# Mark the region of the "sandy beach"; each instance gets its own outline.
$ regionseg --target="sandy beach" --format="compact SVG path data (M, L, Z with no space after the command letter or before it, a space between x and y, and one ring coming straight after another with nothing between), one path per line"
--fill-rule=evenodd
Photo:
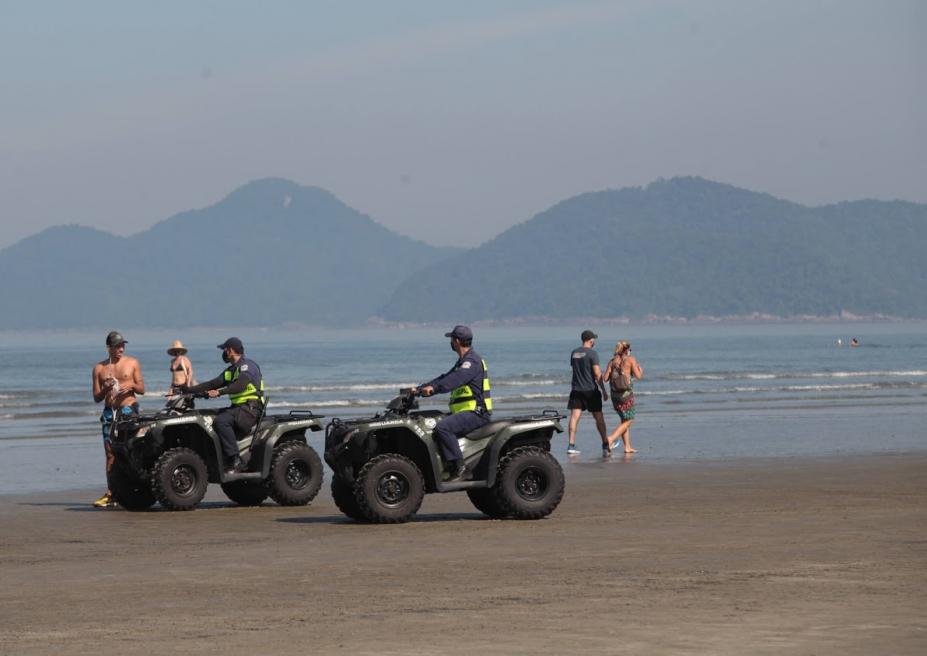
M747 460L675 464L586 460L566 464L567 494L554 516L534 522L488 520L474 510L464 494L429 495L416 521L399 527L356 524L339 515L325 488L309 508L230 507L216 487L203 507L191 513L102 511L88 507L96 489L0 499L0 579L0 654L26 654L275 653L416 654L524 653L921 654L927 649L927 455Z

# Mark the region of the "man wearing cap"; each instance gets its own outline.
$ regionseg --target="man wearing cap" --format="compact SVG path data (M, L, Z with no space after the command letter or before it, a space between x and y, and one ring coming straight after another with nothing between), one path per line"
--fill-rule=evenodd
M226 473L233 473L242 469L242 463L239 457L237 434L245 435L254 427L264 402L264 385L260 367L252 360L244 357L244 348L240 338L232 337L216 347L222 350L222 360L230 365L217 377L209 381L192 386L181 386L181 390L190 393L208 392L209 398L215 398L225 393L230 397L231 406L217 413L213 426L220 438L225 461L224 466Z
M115 505L109 484L109 478L114 462L111 446L111 431L117 415L129 415L138 413L137 395L144 395L145 387L140 365L136 358L124 355L127 341L118 331L112 331L107 335L106 344L109 354L107 359L95 365L92 372L92 392L95 403L104 402L104 409L100 419L106 459L107 492L93 503L96 507L109 507Z
M584 330L581 335L582 345L571 352L572 381L568 407L571 412L569 422L569 442L567 452L570 456L581 453L575 446L576 430L583 411L588 411L592 413L603 444L603 454L609 451L606 427L602 409L602 401L608 398L605 386L602 380L598 353L593 349L597 336L592 330Z
M473 333L468 326L458 325L444 337L450 337L450 346L458 355L458 360L448 372L418 387L421 396L450 392L449 406L451 414L440 420L433 432L446 465L450 481L464 480L469 476L458 441L458 438L488 423L491 415L492 405L487 363L472 348Z

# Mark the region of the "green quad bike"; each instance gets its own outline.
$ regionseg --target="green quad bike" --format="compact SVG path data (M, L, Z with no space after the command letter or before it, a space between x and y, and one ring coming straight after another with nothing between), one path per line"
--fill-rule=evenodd
M418 410L417 389L407 388L388 404L386 411L373 417L348 420L333 419L326 428L325 459L334 472L331 484L332 499L344 514L356 520L378 523L399 523L408 521L419 509L425 493L465 491L476 508L492 518L540 519L553 512L562 499L565 483L562 469L550 452L550 441L554 433L564 432L559 422L564 416L551 409L529 416L499 418L459 439L471 480L448 482L432 431L444 414L439 410Z
M170 398L163 409L155 413L127 417L117 422L113 427L112 448L115 460L108 480L115 500L128 511L146 510L156 502L168 510L192 510L204 497L208 483L219 483L227 497L238 505L258 506L269 496L282 506L307 505L317 494L323 481L323 468L319 454L306 442L306 431L320 431L322 416L306 411L292 411L288 414L265 416L263 409L253 430L239 439L240 457L245 464L242 470L233 473L224 471L220 440L212 425L219 409L194 409L194 398L206 395L181 394Z

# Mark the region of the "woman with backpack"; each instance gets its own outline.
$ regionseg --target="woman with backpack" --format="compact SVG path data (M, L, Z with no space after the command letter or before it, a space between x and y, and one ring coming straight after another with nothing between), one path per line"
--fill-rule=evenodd
M629 342L622 340L616 346L614 357L609 363L603 375L603 382L607 382L610 386L612 395L612 403L619 417L621 422L612 434L608 436L608 455L620 437L624 446L624 453L629 454L637 451L631 447L630 428L633 423L635 414L633 387L632 379L642 379L643 375L642 369L634 356L630 354L631 347Z

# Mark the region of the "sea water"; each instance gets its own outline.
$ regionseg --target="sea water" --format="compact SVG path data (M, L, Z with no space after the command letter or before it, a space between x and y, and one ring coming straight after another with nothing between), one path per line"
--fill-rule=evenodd
M599 334L597 348L604 369L618 339L628 340L646 375L635 386L638 415L632 430L635 463L752 457L780 458L875 453L903 453L924 450L927 430L927 323L872 323L745 324L588 326ZM403 387L420 384L448 370L456 358L441 328L367 328L340 330L205 330L126 331L127 353L140 360L147 391L140 399L143 412L161 408L170 380L168 347L175 338L184 341L198 381L212 379L225 368L216 345L232 334L242 337L248 355L262 366L271 414L308 409L329 418L374 415ZM0 494L97 486L103 485L103 455L98 418L102 407L91 400L91 369L107 356L103 332L0 333L0 360L5 374L0 382ZM496 418L552 408L565 413L570 387L569 355L584 327L475 327L474 347L489 363ZM584 413L577 435L581 456L566 458L566 432L554 438L553 450L559 459L572 465L607 466L627 459L604 460L592 417ZM616 415L608 402L603 406L609 431L617 425ZM422 407L446 407L445 396L421 400ZM322 433L313 433L309 441L322 452ZM197 402L201 407L226 405L224 399Z

